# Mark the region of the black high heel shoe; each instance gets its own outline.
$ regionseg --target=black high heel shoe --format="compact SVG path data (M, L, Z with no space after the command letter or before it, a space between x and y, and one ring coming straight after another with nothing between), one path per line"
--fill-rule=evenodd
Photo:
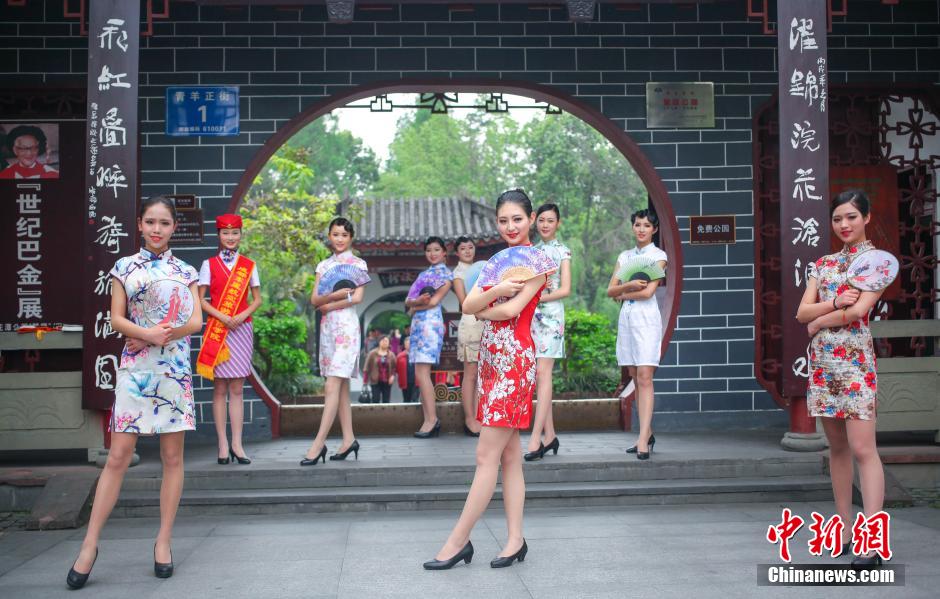
M481 433L477 432L473 432L465 423L463 427L463 428L465 436L472 437L479 437Z
M230 463L230 457L220 458L222 457L218 458L217 457L218 464L221 465L225 465Z
M549 452L547 451L552 451L553 455L557 455L560 445L557 435L550 444L545 446L543 452L543 456Z
M453 567L462 561L469 565L471 563L474 552L474 548L469 540L464 547L454 556L446 560L438 560L436 559L428 561L423 564L424 569L429 570L445 570Z
M881 556L877 553L870 557L858 556L853 559L850 566L855 570L875 569L881 567L883 563Z
M534 451L525 453L524 458L525 461L533 461L541 459L544 455L546 450L545 446L540 442L538 449Z
M316 465L322 458L324 465L326 461L327 447L324 445L319 454L315 458L311 459L306 457L300 461L300 466L309 466Z
M155 550L157 545L154 545L154 573L157 578L168 578L172 576L174 571L174 565L172 559L172 552L171 555L171 559L169 563L161 563L156 561Z
M230 447L229 453L232 461L244 465L251 464L251 460L247 457L241 457L234 453L234 452Z
M353 452L355 455L355 459L358 460L358 453L360 446L357 440L354 440L346 450L342 452L338 452L330 456L329 459L332 461L341 461L346 459L350 452Z
M96 553L92 565L87 573L79 573L74 568L74 562L68 573L66 582L69 587L73 589L79 589L83 587L87 581L93 568L98 556L98 549L96 546Z
M508 556L494 558L490 563L491 568L503 568L511 566L516 559L520 562L523 562L527 553L527 545L524 539L521 547L515 554Z
M420 430L414 433L414 438L425 438L438 437L440 432L441 424L439 418L433 427L430 431L425 432Z
M655 443L655 436L651 434L649 441L649 451L652 451L653 446ZM626 454L632 454L637 453L637 446L635 445L626 450Z

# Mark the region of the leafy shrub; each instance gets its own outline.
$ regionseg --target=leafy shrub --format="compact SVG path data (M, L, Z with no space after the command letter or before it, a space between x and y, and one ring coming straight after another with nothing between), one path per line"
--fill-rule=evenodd
M282 300L260 313L256 313L254 320L255 346L254 363L266 385L276 394L294 395L303 391L305 378L310 376L310 357L304 348L307 337L307 323L303 317L295 314L297 306L290 300Z
M565 327L566 359L562 363L562 374L556 377L554 387L559 393L575 391L601 395L607 395L615 389L619 380L619 373L615 357L616 333L605 315L591 313L583 310L567 309L565 317Z

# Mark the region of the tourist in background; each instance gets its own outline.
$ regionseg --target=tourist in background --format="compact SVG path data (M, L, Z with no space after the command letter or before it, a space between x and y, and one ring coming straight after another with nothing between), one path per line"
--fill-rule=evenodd
M372 403L390 403L391 387L394 382L397 363L396 357L390 349L390 340L387 335L379 338L378 346L368 354L363 371L365 382L371 386L372 394Z
M193 267L172 255L168 245L177 225L176 207L167 197L158 196L142 201L137 224L145 245L137 254L120 258L109 273L111 280L111 327L126 338L117 375L110 423L111 443L106 464L97 482L88 526L77 558L67 576L67 585L75 590L85 585L98 554L98 544L102 530L119 496L124 476L133 456L139 435L160 435L160 453L163 469L160 493L160 526L154 546L154 575L160 578L170 577L174 570L171 546L172 533L184 482L183 455L184 433L195 428L192 381L190 336L202 329L202 313L198 301L198 274ZM155 324L152 299L167 301L162 312L167 316ZM184 323L179 323L185 313L180 305L192 305L192 313ZM192 297L179 299L179 288Z
M421 427L413 435L418 438L427 438L439 436L440 422L437 417L433 383L431 379L431 366L438 363L443 344L445 332L441 303L451 288L453 276L446 265L446 246L440 237L432 236L427 239L424 245L425 256L430 266L425 272L434 274L447 281L432 294L424 293L413 300L406 300L405 306L414 311L411 324L409 361L415 365L415 378L420 394L424 420Z
M359 443L354 437L350 396L350 379L359 368L360 334L359 320L354 306L363 301L364 287L341 289L319 296L317 289L321 277L334 265L352 265L363 270L368 270L366 262L352 253L354 230L352 222L342 216L332 220L328 228L328 241L333 255L316 266L316 277L310 302L322 315L319 344L319 363L321 375L325 377L324 407L318 432L300 465L304 466L315 465L322 459L325 464L327 451L326 439L338 413L343 439L340 449L329 459L344 460L352 451L358 459Z
M219 238L219 253L202 263L199 273L199 289L202 311L209 316L206 327L224 326L224 346L227 359L219 361L221 348L216 344L203 343L197 361L197 373L213 381L213 416L217 435L219 464L227 464L231 461L241 464L250 464L242 443L244 416L243 387L245 378L251 373L254 340L252 315L262 303L259 277L256 263L239 253L242 236L242 218L235 214L222 214L215 219ZM227 420L231 423L232 440L230 445L227 437ZM233 293L239 297L236 302L228 301ZM243 273L246 269L250 274L246 278ZM253 298L248 302L248 290ZM213 324L213 319L222 324ZM209 299L204 298L208 290Z
M462 314L458 327L457 358L464 365L461 383L461 398L464 414L464 435L475 437L479 436L481 426L476 419L478 401L476 385L479 355L479 346L484 323L471 314ZM465 275L468 268L473 264L475 256L475 245L470 237L462 236L455 241L455 248L459 263L453 270L455 294L461 307L469 291L465 283Z
M532 335L536 350L537 366L537 380L536 385L537 405L527 452L524 457L528 461L539 460L550 451L556 456L560 445L554 427L552 410L553 392L553 374L554 360L565 358L565 309L561 300L569 296L571 291L571 253L569 248L557 240L556 236L561 220L559 207L551 202L539 207L536 213L536 228L541 239L535 246L543 251L559 266L559 270L550 275L545 291L541 295L532 323Z
M490 564L494 568L506 567L525 559L528 548L522 533L525 488L519 431L530 425L536 373L535 349L531 334L531 321L547 280L547 275L538 275L526 281L508 279L484 289L477 285L469 292L463 303L463 311L485 321L480 350L479 377L480 398L477 416L482 428L476 451L476 469L466 502L456 525L435 558L425 563L424 568L430 570L448 569L462 561L470 563L474 550L469 538L473 527L484 513L494 492L502 465L502 493L508 536L502 550ZM511 190L499 195L496 206L497 228L504 241L511 246L529 245L529 231L535 218L529 198L522 190Z
M635 445L627 449L627 453L635 453L640 460L648 460L655 441L651 426L654 404L653 375L659 364L662 338L662 319L655 295L660 280L641 280L621 281L618 276L627 261L637 256L645 256L655 261L664 270L668 260L666 253L653 243L653 237L658 230L658 217L653 211L644 209L631 214L632 229L636 240L636 247L623 251L618 257L616 269L609 282L608 296L623 302L619 318L616 352L619 365L628 367L630 375L635 383L640 431Z
M415 401L416 388L414 364L410 362L408 356L410 348L410 337L403 337L402 349L397 356L397 378L399 387L402 393L404 403L410 403Z
M820 418L829 445L830 457L829 467L836 510L843 520L843 553L849 549L845 540L851 533L853 519L853 456L857 463L864 515L870 517L882 510L884 499L884 471L876 445L877 375L873 342L869 326L870 313L884 291L861 291L849 286L847 271L852 260L861 253L875 249L867 237L865 227L870 221L870 201L862 190L849 190L838 195L831 204L831 224L833 232L844 245L839 252L824 256L810 265L806 288L797 313L798 321L807 325L811 341L807 403L810 416ZM855 567L881 566L881 556L872 552L855 558L852 563Z

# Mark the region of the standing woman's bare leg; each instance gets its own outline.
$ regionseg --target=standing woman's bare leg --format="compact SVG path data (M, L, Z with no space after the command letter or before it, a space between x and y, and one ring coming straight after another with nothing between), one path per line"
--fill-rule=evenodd
M90 570L94 561L101 532L118 498L126 471L133 457L138 435L133 433L111 433L111 444L106 464L100 476L95 490L94 499L87 530L80 551L79 556L74 565L76 571L83 574Z
M514 434L518 440L518 430L495 427L483 427L476 451L476 471L465 504L458 521L442 549L438 553L435 559L444 560L453 557L467 542L474 526L486 509L495 490L499 471L500 457ZM517 443L516 452L520 449Z
M530 453L539 450L543 433L545 433L545 439L549 438L545 426L551 412L551 404L553 391L552 386L552 371L554 358L537 358L536 395L537 400L533 425L527 448ZM550 438L554 439L554 429Z
M328 376L325 383L324 392L324 407L318 432L310 447L307 452L306 457L312 459L320 454L336 416L340 399L341 386L344 379L334 376Z
M520 434L518 430L514 430L501 455L502 477L502 493L508 533L507 540L498 556L511 556L521 548L523 541L523 515L525 496L525 486L522 463Z
M652 433L651 425L654 405L653 376L654 367L650 366L638 366L635 370L634 379L636 386L636 390L638 409L638 417L640 428L637 444L638 451L643 452L648 451L648 440ZM630 373L633 374L633 368Z
M476 392L476 380L478 372L478 364L475 362L464 362L463 369L463 376L461 388L461 400L463 405L465 424L472 432L480 432L481 426L476 419L478 400Z
M224 458L228 457L230 447L227 436L227 422L228 418L227 401L227 397L229 390L229 381L226 379L216 378L213 382L213 399L212 410L218 442L218 458ZM233 437L234 435L234 421L233 423Z
M242 441L244 418L244 411L243 392L244 378L238 378L229 380L229 415L232 437L231 446L236 455L242 457L246 456L243 446L243 439Z
M352 443L355 439L351 410L350 389L350 379L342 379L338 412L341 428L343 440L342 445L339 451L345 451Z
M431 364L423 363L415 363L415 378L420 392L424 421L419 430L425 432L431 431L437 421L436 412L436 408L432 381L431 380Z
M171 547L172 531L176 516L183 487L184 479L183 454L185 431L160 434L160 449L163 473L160 491L160 529L156 539L155 556L155 561L162 563L172 562Z
M876 420L845 420L845 427L852 454L858 464L859 472L859 483L863 501L863 508L867 518L883 509L884 498L884 469L877 450L875 433L876 429Z
M829 444L830 458L830 475L836 512L841 516L845 525L843 532L842 544L851 537L851 525L854 520L852 503L854 470L852 454L846 430L846 423L844 419L830 418L821 418L825 434Z

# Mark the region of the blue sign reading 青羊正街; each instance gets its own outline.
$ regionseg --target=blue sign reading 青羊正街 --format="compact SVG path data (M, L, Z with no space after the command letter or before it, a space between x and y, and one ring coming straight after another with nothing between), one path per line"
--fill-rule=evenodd
M166 88L166 136L230 136L239 134L239 88L235 86L175 86Z

